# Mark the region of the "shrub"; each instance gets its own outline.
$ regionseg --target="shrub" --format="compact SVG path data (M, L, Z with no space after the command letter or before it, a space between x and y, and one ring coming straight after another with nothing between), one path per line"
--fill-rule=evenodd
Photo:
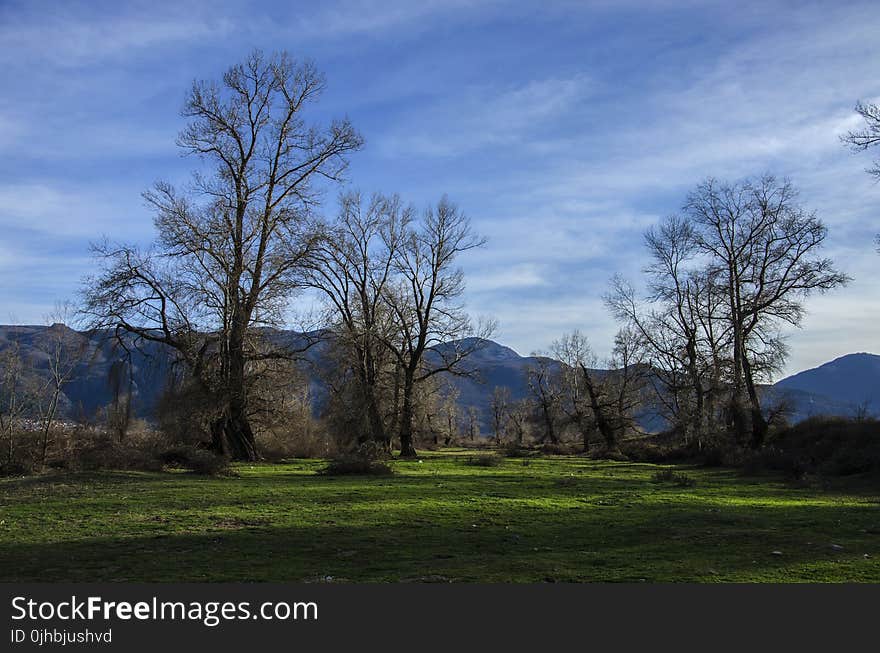
M133 440L121 443L108 433L82 431L71 444L65 456L54 459L51 466L57 469L84 470L91 471L106 469L150 471L160 471L163 465L156 455L156 442L149 440Z
M666 445L662 445L647 438L641 438L622 442L618 450L631 461L657 464L682 457L682 453L679 449Z
M0 477L9 476L25 476L33 473L33 469L29 466L25 465L21 461L13 459L12 461L5 460L0 463Z
M316 428L306 432L299 432L285 431L277 429L259 434L257 438L258 451L263 459L269 461L278 461L294 458L326 458L334 456L338 453L338 448L335 440L328 435L324 429Z
M185 469L198 474L212 476L228 475L232 472L229 467L229 462L225 457L219 456L210 451L189 445L180 445L161 452L158 457L164 467L179 468Z
M740 466L743 473L750 474L772 471L781 472L795 480L802 480L807 474L811 466L797 451L784 451L775 446L770 445L759 451L755 451L744 455Z
M572 455L582 452L582 447L574 444L556 443L546 443L541 446L541 453L547 455Z
M855 420L838 417L813 417L775 434L770 443L749 462L750 466L783 471L797 479L802 478L809 473L817 473L830 476L880 472L880 422L873 420Z
M663 483L668 482L680 487L692 487L696 485L696 481L691 477L686 474L675 471L673 468L667 468L657 471L652 477L652 481L656 483Z
M508 458L522 458L528 455L528 450L515 442L511 442L504 445L500 452L504 456Z
M391 455L381 443L373 441L368 441L361 444L354 449L331 460L325 468L319 471L320 474L329 475L393 475L393 469L385 462Z
M705 467L723 467L726 463L728 459L728 453L725 448L719 445L712 445L704 448L700 454L701 464Z
M487 467L495 467L500 465L502 461L501 457L495 454L483 454L476 456L472 456L467 459L465 463L472 466Z
M609 460L621 462L625 462L630 461L628 457L618 449L601 448L592 452L589 456L594 459Z

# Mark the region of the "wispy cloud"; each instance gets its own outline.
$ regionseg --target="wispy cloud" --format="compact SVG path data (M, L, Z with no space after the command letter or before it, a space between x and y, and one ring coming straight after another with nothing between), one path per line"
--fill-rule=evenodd
M10 7L0 11L0 44L0 60L20 66L32 66L39 61L67 70L95 64L113 58L128 60L140 51L161 49L176 44L193 44L209 38L221 38L235 26L220 15L212 15L197 5L179 5L137 4L125 6L114 3L102 6L98 3L83 5L33 2L26 9L15 11Z
M552 78L532 80L516 87L499 89L492 86L461 89L450 95L440 93L427 102L424 109L387 132L379 146L387 156L413 156L463 157L476 150L488 147L521 146L540 147L541 143L536 137L553 127L554 122L577 108L586 98L590 89L590 79L583 74L569 78Z
M400 28L411 28L414 23L421 23L420 31L429 28L431 20L439 14L450 15L472 9L485 9L491 5L497 5L503 3L490 1L481 3L474 0L429 0L420 2L402 1L357 0L348 1L320 6L317 12L311 15L300 16L297 21L297 27L312 35L320 35L326 37L337 37L355 34L377 34Z
M152 233L150 215L140 203L131 204L130 197L137 194L134 189L117 186L99 185L85 189L72 188L67 184L23 183L0 185L0 227L8 229L17 228L40 234L47 239L97 239L103 233L111 233L118 239L142 239Z

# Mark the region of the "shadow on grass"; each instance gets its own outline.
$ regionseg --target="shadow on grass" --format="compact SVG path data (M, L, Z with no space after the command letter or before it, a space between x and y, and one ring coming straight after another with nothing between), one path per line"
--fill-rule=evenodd
M454 581L651 581L790 580L880 581L879 536L865 532L867 524L877 524L877 510L870 507L798 506L766 508L758 514L732 510L720 515L685 501L652 509L619 506L548 509L511 505L500 511L469 509L367 513L368 523L337 523L332 512L321 522L282 527L243 520L217 523L211 532L145 535L141 533L67 541L34 543L0 542L0 580L7 582L42 581L276 581L347 580L363 582L444 579ZM844 551L829 547L832 541L844 542Z

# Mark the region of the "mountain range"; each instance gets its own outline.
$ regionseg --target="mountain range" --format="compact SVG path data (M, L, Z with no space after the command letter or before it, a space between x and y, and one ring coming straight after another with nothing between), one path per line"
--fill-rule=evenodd
M796 422L814 415L853 416L859 414L880 416L880 355L853 352L813 369L802 371L764 388L765 395L774 399L785 398L790 405L792 420ZM123 352L102 334L75 332L62 325L44 326L0 326L0 356L17 344L25 367L37 379L45 379L49 375L47 350L51 341L51 329L66 329L69 341L79 343L84 353L64 391L61 403L61 413L68 417L89 417L111 402L113 394L110 382L112 366L123 358ZM448 380L458 391L457 402L463 411L476 407L484 432L489 430L491 398L496 387L508 387L512 401L528 396L527 370L538 362L537 357L520 355L512 349L493 341L485 341L468 360L469 368L475 372L475 377L448 376ZM134 411L145 418L151 414L163 390L171 359L161 345L152 344L133 351L131 359L134 390ZM293 344L302 342L304 335L291 331L273 332L273 338ZM308 356L314 366L327 365L322 346L309 349ZM643 427L652 430L659 428L660 417L647 413L639 417ZM326 393L314 376L311 381L318 403ZM552 367L560 363L545 359Z

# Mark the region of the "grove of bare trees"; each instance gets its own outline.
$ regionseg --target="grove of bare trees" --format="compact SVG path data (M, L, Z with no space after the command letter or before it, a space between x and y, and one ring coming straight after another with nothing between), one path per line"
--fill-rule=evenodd
M326 305L324 337L331 336L339 369L336 388L349 394L345 409L366 415L364 426L354 425L358 441L375 441L390 450L392 435L398 438L403 456L414 456L413 434L420 386L441 372L463 373L462 362L481 342L480 337L462 341L463 336L489 334L491 327L476 332L458 302L465 284L456 257L484 243L471 229L469 219L445 197L423 213L393 197L374 196L367 204L356 194L343 195L337 219L326 221L318 214L323 190L343 179L350 154L360 148L363 140L346 119L320 126L306 124L304 112L324 90L324 77L308 62L296 62L284 53L268 57L258 51L227 71L220 82L195 82L182 112L189 120L177 144L203 164L185 190L160 182L144 196L156 215L157 240L150 248L104 242L94 247L102 269L86 283L84 310L92 327L130 336L128 342L154 341L173 349L187 373L180 383L193 385L209 408L206 419L214 450L234 459L253 460L258 456L252 422L267 378L277 378L298 354L271 337L271 328L283 325L292 296L306 287L318 291Z
M357 194L342 196L338 219L329 225L308 264L307 282L325 298L327 318L340 359L341 369L348 372L346 391L352 392L368 418L357 439L377 441L389 450L394 436L399 441L402 457L415 456L414 433L422 390L440 374L469 374L465 360L482 345L494 327L491 323L474 325L459 303L465 282L457 260L460 254L482 245L484 241L473 233L469 219L444 196L437 205L419 213L413 206L404 206L398 197L375 196L366 204Z
M652 368L658 401L685 439L730 432L736 441L760 448L765 439L769 425L758 384L780 369L788 352L780 330L785 326L799 326L804 316L804 299L816 292L826 292L849 281L820 251L828 230L817 216L800 205L791 182L764 176L735 183L707 180L690 193L680 215L668 218L645 234L651 262L645 270L648 294L640 300L631 284L616 278L606 300L613 313L640 339Z

